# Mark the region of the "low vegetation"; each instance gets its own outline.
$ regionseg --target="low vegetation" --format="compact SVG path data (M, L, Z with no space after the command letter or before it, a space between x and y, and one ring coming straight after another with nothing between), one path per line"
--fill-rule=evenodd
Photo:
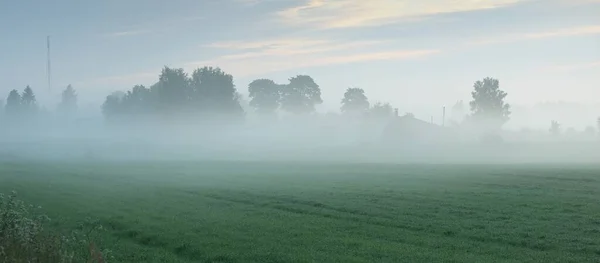
M103 253L91 239L93 232L102 228L94 227L88 224L83 224L68 235L61 235L47 228L50 222L50 218L40 212L41 207L35 207L17 199L16 191L8 195L0 194L0 262L9 263L63 263L78 262L101 263L107 262L105 254L109 254L106 249Z
M535 165L407 165L243 163L196 162L81 163L0 164L0 192L15 189L22 194L21 198L43 206L53 220L52 229L80 229L79 222L89 217L98 219L105 229L96 233L95 240L111 246L113 257L109 262L596 262L600 254L600 202L599 166ZM84 251L89 254L89 244L81 244L68 251Z

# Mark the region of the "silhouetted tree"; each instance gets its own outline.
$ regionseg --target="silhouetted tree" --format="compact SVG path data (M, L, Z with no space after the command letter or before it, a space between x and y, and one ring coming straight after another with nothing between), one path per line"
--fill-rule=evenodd
M192 91L190 85L190 80L185 72L181 69L173 69L168 67L164 67L161 72L158 83L155 84L150 90L157 95L157 106L161 112L166 113L166 112L171 113L181 112L190 105Z
M58 110L63 113L66 114L70 114L74 113L77 109L77 95L75 89L70 85L69 84L63 92L62 91L61 101L58 106Z
M282 94L281 103L282 109L292 113L299 114L311 113L315 111L315 105L320 104L323 102L321 98L321 91L319 87L311 77L306 75L299 75L290 79L288 84L282 89Z
M343 100L342 98L341 102L342 106L341 107L341 112L348 114L348 113L352 114L361 113L359 114L366 113L369 109L370 105L368 99L365 94L364 90L360 88L348 88L344 94Z
M369 112L369 116L373 118L388 118L393 116L394 112L394 108L388 103L377 102L370 108Z
M273 81L269 79L258 79L251 82L248 87L250 101L249 105L255 109L259 114L264 115L274 115L280 106L281 96L281 90L282 86L277 84Z
M22 109L21 104L22 100L21 96L18 91L13 89L9 94L6 100L5 111L6 114L11 115L18 115L22 113Z
M549 130L549 131L552 135L557 136L560 134L560 126L561 126L557 121L553 120L551 122L551 126Z
M226 114L236 118L244 116L244 110L240 104L241 95L237 92L233 83L233 77L218 68L208 67L200 68L194 71L191 78L181 69L173 69L166 67L161 71L158 82L148 88L141 85L134 86L128 93L114 93L107 97L102 107L102 111L107 118L119 115L137 116L128 120L142 120L141 115L145 115L144 119L148 117L167 117L177 114L182 114L196 117L198 113L219 114Z
M102 111L104 116L109 119L124 113L124 109L122 101L123 101L125 96L124 92L116 91L107 96L102 106Z
M191 81L192 93L192 99L195 105L204 111L219 113L235 114L238 115L243 114L243 110L239 102L239 98L234 84L232 75L226 73L219 68L209 67L204 67L195 70L192 75Z
M36 113L38 109L37 104L36 98L34 93L30 86L27 86L24 90L21 96L21 108L24 114L31 115Z
M139 115L140 114L148 114L153 113L155 102L153 94L152 95L151 90L142 85L136 85L122 97L122 102L121 100L123 110L129 114Z
M479 125L483 125L487 128L498 129L509 120L510 113L510 105L504 102L507 95L507 93L499 89L499 82L497 79L489 78L485 78L484 80L475 82L474 86L474 90L471 94L473 99L470 103L472 113L471 118L473 121Z

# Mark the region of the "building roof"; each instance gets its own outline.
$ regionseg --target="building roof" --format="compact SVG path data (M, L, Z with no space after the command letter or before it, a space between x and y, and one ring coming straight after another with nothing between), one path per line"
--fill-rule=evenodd
M383 135L384 141L408 141L412 142L427 141L434 141L446 139L450 133L447 128L409 116L393 117L384 129Z

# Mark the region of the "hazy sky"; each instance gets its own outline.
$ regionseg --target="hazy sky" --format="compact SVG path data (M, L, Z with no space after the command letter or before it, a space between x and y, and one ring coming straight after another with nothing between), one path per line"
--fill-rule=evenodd
M53 81L56 93L70 82L80 92L80 101L98 103L111 91L128 89L135 84L153 84L162 66L182 67L189 71L204 65L219 66L234 76L238 90L247 94L247 84L255 78L270 78L285 83L288 77L298 74L309 74L321 85L325 110L337 109L344 90L352 86L364 88L372 101L388 101L400 107L401 111L418 111L469 98L473 82L487 76L499 78L502 88L509 92L508 101L518 104L560 100L583 102L600 102L600 0L286 0L111 0L93 1L71 0L0 0L0 92L5 95L12 88L21 90L29 83L42 98L46 85L46 35L52 35Z

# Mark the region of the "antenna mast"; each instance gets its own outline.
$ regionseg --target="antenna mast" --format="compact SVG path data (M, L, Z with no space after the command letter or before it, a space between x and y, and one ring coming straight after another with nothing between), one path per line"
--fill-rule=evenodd
M52 91L51 86L51 67L50 48L50 36L47 36L47 69L48 85L48 89L50 93Z

